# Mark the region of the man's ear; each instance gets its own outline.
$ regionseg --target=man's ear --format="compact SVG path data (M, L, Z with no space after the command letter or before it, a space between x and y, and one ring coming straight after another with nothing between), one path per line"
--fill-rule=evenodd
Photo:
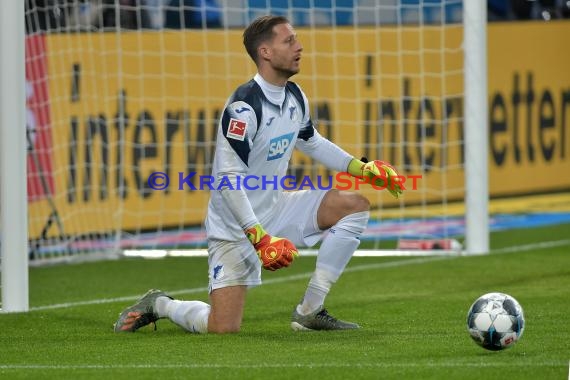
M259 57L265 60L268 60L270 57L270 49L265 45L261 45L258 50L258 53Z

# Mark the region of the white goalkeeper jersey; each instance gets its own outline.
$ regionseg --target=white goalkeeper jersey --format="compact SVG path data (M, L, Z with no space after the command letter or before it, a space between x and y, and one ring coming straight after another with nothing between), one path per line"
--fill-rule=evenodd
M282 181L287 174L288 165L295 147L322 163L332 170L344 171L353 157L320 135L315 129L311 120L307 98L298 85L289 81L284 88L268 84L258 73L253 79L239 87L228 99L221 117L218 128L212 175L214 181L205 222L208 239L236 241L245 237L243 230L257 223L263 224L272 218L279 218L272 212L283 191Z

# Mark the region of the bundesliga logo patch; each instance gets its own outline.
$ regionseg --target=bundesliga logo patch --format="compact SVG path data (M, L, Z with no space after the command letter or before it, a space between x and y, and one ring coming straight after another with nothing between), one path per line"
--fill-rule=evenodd
M245 134L247 123L243 121L238 120L231 118L229 122L228 128L227 130L226 137L241 141L244 141L245 137Z

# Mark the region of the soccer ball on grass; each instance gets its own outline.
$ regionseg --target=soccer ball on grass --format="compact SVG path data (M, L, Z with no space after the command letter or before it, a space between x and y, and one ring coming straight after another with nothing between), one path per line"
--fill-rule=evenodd
M525 323L523 311L518 301L511 296L503 293L488 293L480 297L473 303L468 312L467 317L467 327L471 337L476 343L486 349L494 351L502 350L515 344L521 337L524 331Z

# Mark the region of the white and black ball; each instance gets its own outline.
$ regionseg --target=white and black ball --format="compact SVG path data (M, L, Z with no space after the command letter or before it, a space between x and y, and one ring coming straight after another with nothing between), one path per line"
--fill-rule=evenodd
M521 338L524 330L525 324L523 309L516 299L507 294L494 292L483 295L476 300L469 309L467 316L467 328L471 337L477 344L486 349L494 351L502 350L512 346Z

